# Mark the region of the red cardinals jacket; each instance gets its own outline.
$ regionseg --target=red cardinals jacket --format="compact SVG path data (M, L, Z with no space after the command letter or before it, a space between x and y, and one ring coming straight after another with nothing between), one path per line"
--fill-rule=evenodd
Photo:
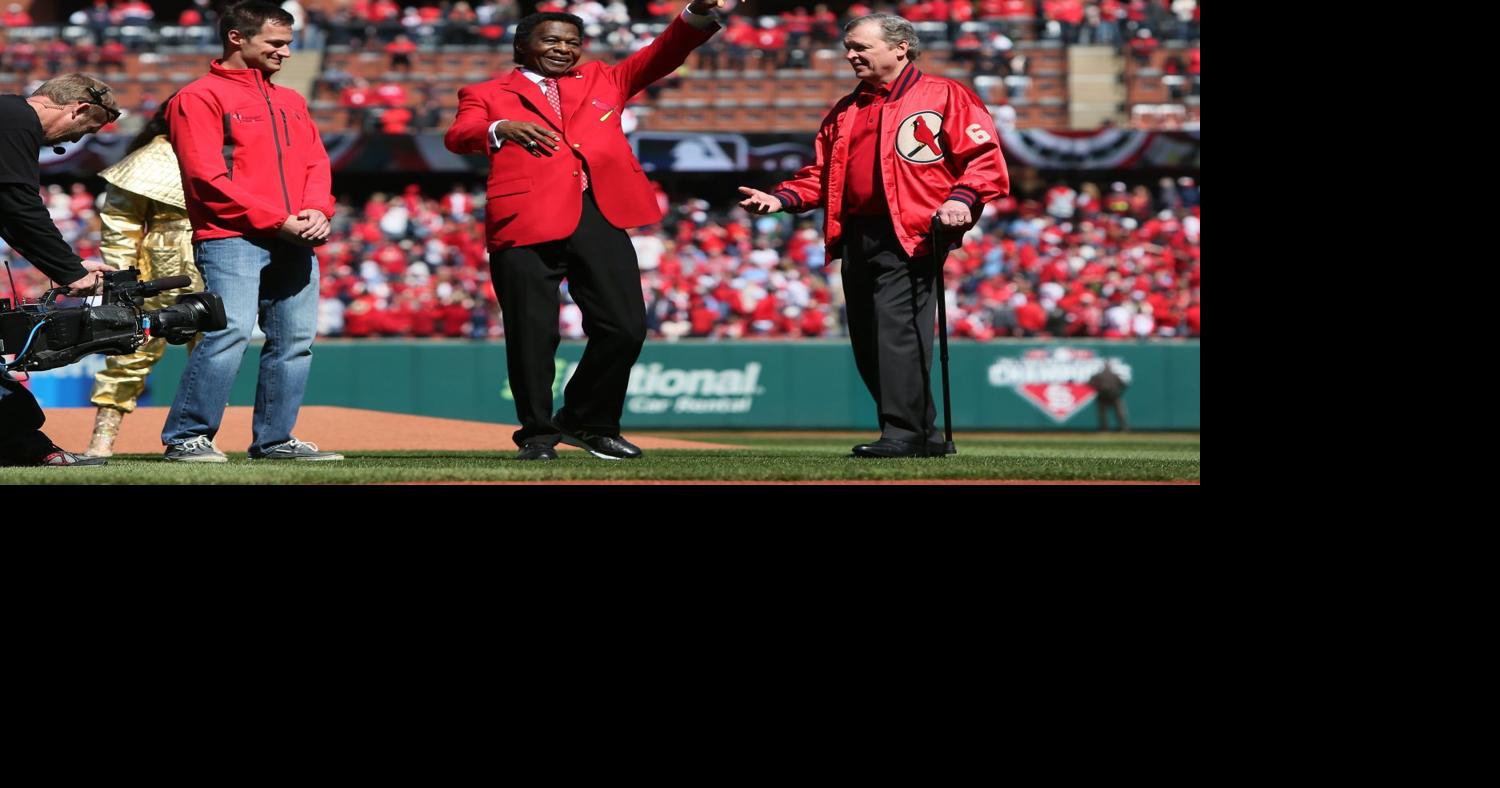
M582 63L572 74L558 78L563 118L560 122L538 88L517 69L500 78L460 89L457 117L445 137L446 148L458 154L489 153L491 165L486 203L488 246L491 251L561 239L573 233L581 214L580 162L587 162L591 190L604 218L622 229L659 222L662 217L656 198L620 126L620 114L629 98L678 68L692 50L709 39L719 28L715 23L699 30L678 17L650 44L611 67L597 62ZM509 142L490 152L488 127L497 120L528 121L555 129L562 138L552 156L535 157L519 144Z
M306 209L316 209L331 217L334 213L329 158L302 96L293 90L271 84L258 69L224 69L217 60L210 65L210 73L182 88L169 105L170 140L180 163L194 241L241 236L273 236L288 217Z
M952 198L968 205L976 220L983 204L1009 193L1009 179L993 121L985 105L967 88L953 80L926 74L909 64L892 84L889 96L882 108L879 158L884 192L889 201L893 226L905 252L912 257L931 252L924 244L930 231L932 217L942 203ZM841 214L849 140L856 115L855 98L871 88L863 82L855 91L839 101L825 118L815 140L815 161L771 191L789 212L803 212L825 206L825 243L833 251L842 238Z

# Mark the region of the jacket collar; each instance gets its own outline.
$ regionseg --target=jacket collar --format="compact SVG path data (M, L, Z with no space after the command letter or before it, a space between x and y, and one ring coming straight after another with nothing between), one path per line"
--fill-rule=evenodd
M888 85L889 93L886 98L886 102L898 102L923 75L916 67L914 63L908 62L896 79ZM861 82L855 93L875 92L880 89L865 82Z
M213 60L210 65L210 73L216 76L227 79L249 87L264 86L271 89L276 87L259 69L251 68L236 69L223 67L221 60Z

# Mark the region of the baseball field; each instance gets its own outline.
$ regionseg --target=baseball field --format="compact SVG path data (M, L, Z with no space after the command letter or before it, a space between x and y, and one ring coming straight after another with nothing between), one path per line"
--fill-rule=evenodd
M346 454L346 461L313 463L252 461L244 458L249 439L250 408L230 407L216 442L231 460L223 464L168 463L160 459L159 433L165 408L146 408L126 418L115 455L106 466L85 468L0 468L0 484L149 484L278 485L440 483L613 483L636 484L695 482L766 483L926 483L1005 484L1033 482L1199 484L1199 433L956 433L959 455L932 459L871 460L848 457L851 445L876 438L873 432L625 432L647 455L636 461L605 461L568 446L559 446L560 459L548 462L513 461L512 426L330 407L304 407L297 437ZM47 431L61 446L79 452L87 444L93 410L81 408L48 410Z

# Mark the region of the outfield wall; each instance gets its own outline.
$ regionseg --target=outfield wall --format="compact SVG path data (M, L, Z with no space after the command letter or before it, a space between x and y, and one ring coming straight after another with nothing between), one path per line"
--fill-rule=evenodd
M857 375L848 341L738 342L650 341L634 369L623 424L632 429L695 428L869 429L876 424L874 406ZM1130 386L1125 397L1133 430L1199 430L1200 405L1200 346L1197 340L1170 342L951 342L950 363L955 429L1088 430L1097 428L1096 404L1086 381L1108 358ZM514 423L515 417L505 369L503 343L457 341L325 340L317 343L305 404L339 406L471 420ZM77 365L33 375L29 385L45 407L85 406L94 370L103 367L103 356L92 356ZM143 404L169 405L187 359L183 347L172 347L152 376ZM251 345L231 394L231 405L253 405L259 346ZM558 395L582 352L583 343L564 343L559 350L554 390ZM942 407L937 362L933 365L934 399Z

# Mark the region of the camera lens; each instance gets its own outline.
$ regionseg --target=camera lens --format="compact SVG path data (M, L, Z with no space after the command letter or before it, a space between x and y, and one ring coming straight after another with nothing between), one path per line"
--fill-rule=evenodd
M221 330L228 326L222 300L216 293L189 293L180 297L175 305L152 313L153 334L164 337L170 344L185 344L198 332Z

